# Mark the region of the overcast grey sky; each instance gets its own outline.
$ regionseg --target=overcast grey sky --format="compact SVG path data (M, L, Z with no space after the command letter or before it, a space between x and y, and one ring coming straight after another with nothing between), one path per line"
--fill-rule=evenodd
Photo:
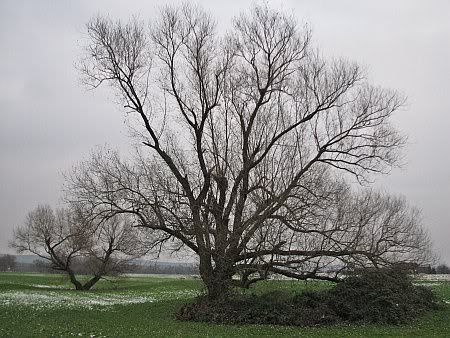
M107 90L90 92L80 85L74 65L81 52L84 26L90 17L98 13L108 14L113 18L126 19L136 14L142 19L152 19L160 5L178 1L36 1L0 0L0 252L12 252L7 246L13 227L22 222L27 212L40 203L58 204L61 194L62 172L87 155L93 147L107 143L112 147L127 151L129 144L124 113L112 101L112 95ZM341 57L356 61L367 68L371 81L384 87L396 89L408 96L408 105L395 115L395 123L401 131L409 136L409 144L405 150L407 165L402 169L394 170L390 176L378 177L375 184L390 192L405 195L410 203L422 209L426 226L443 261L450 263L450 159L448 148L450 141L450 1L445 0L320 1L267 1L274 7L293 12L301 22L306 22L313 28L313 40L325 55ZM217 18L220 27L226 27L232 17L250 6L253 2L244 0L197 1Z

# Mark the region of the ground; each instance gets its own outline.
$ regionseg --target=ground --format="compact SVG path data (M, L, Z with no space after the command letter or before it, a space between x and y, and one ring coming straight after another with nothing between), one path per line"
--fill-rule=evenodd
M450 281L440 278L418 280L417 283L431 287L444 302L444 309L425 316L408 325L394 326L365 325L337 326L317 328L305 328L258 325L230 326L201 323L181 322L174 319L174 313L179 306L202 291L201 281L190 278L135 276L100 282L93 291L87 292L73 291L65 276L36 274L0 273L0 337L75 337L217 337L271 337L278 336L297 337L365 337L378 336L450 337ZM331 286L325 282L302 282L301 281L267 281L256 286L257 293L280 288L298 290L325 288Z

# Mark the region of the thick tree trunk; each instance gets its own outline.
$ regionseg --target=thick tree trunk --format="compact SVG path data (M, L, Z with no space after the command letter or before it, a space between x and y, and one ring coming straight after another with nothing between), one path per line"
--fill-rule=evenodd
M217 301L225 299L229 297L232 291L232 282L233 270L232 266L226 265L216 265L211 274L203 279L207 288L208 294L208 298L213 301Z
M217 301L225 299L230 296L232 285L232 277L235 271L234 268L234 260L228 251L226 251L226 235L221 236L220 233L222 230L225 234L226 227L224 222L218 222L218 224L223 224L217 229L216 240L217 244L213 253L210 242L206 248L201 237L199 241L198 240L200 250L198 251L200 261L199 268L201 277L207 289L208 298L213 301Z
M208 298L213 301L216 301L223 300L229 297L231 293L231 287L232 282L231 278L227 279L216 278L212 278L207 284Z

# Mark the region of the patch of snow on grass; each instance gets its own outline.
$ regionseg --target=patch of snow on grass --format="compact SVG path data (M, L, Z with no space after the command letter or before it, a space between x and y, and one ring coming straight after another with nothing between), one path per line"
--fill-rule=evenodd
M413 283L413 285L420 286L425 286L430 287L440 285L442 284L438 282L420 282L418 283Z
M61 285L51 285L35 284L30 284L29 286L36 288L53 289L66 289L66 287Z
M450 274L421 274L416 277L418 280L431 281L437 281L435 282L442 281L450 281Z
M110 294L106 293L98 294L86 293L66 294L54 291L15 291L0 293L0 305L13 305L30 306L36 309L53 308L63 307L66 308L74 308L78 307L85 308L106 307L116 305L120 305L155 302L171 299L187 298L196 295L196 291L192 290L183 290L179 291L162 291L155 293L139 295L131 294Z

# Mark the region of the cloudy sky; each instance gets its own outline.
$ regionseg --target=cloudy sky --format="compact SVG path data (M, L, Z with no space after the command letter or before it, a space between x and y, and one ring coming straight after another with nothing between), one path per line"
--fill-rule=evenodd
M112 94L105 90L89 92L80 83L74 65L80 55L84 37L84 25L95 13L107 14L114 18L126 19L133 15L150 20L167 1L43 1L0 0L0 252L12 252L7 246L13 227L21 223L29 210L41 203L59 204L62 173L88 154L93 147L105 144L126 151L129 146L124 112L112 102ZM409 137L404 168L394 170L390 176L378 177L375 184L387 191L406 196L409 201L423 211L424 222L443 261L450 263L450 124L450 3L445 0L416 1L408 0L358 1L292 1L267 1L274 7L295 13L300 22L306 22L312 27L314 42L325 55L341 57L356 61L367 69L373 82L384 87L397 89L408 97L408 104L396 114L394 123ZM221 28L226 28L232 17L251 6L252 2L244 0L206 0L198 2L215 15Z

